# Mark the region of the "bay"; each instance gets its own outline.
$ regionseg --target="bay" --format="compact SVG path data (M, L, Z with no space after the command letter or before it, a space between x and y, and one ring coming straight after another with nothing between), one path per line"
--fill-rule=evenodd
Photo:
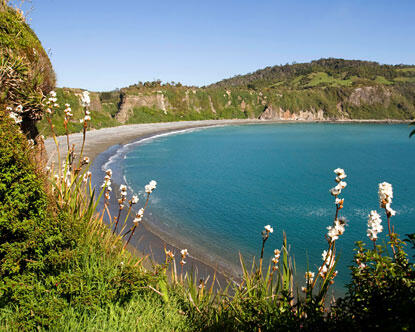
M161 236L179 247L187 247L192 254L206 260L211 264L240 274L239 251L248 263L254 256L259 257L261 242L261 232L266 224L273 226L274 232L266 243L265 258L269 260L274 249L281 247L285 231L296 264L298 280L301 284L306 267L315 273L321 263L321 252L327 248L326 227L332 224L335 212L334 199L328 190L335 185L333 170L338 167L345 169L348 184L341 196L345 198L344 208L340 213L348 222L345 233L337 242L337 249L340 256L336 286L337 292L342 292L350 277L348 266L352 265L354 242L360 240L369 243L366 233L368 212L375 209L380 212L377 192L379 182L389 181L394 187L394 200L392 206L398 214L391 220L397 233L401 235L415 231L415 213L413 201L415 189L415 141L408 138L409 128L403 124L360 124L297 123L293 124L277 124L226 126L181 132L140 141L123 150L123 158L119 159L123 179L133 191L144 196L143 187L151 179L158 181L157 189L152 196L147 214L148 221ZM383 224L386 230L386 219L383 212ZM386 241L386 231L380 237Z

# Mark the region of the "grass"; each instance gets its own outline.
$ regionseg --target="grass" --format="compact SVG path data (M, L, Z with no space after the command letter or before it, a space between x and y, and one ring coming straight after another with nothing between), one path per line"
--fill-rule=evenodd
M98 308L94 312L92 316L89 310L79 312L69 307L63 314L63 319L59 320L53 330L58 331L189 331L189 326L186 316L179 313L182 312L179 304L174 300L170 300L168 304L164 303L160 296L154 293L148 293L142 296L135 295L126 305L113 304Z
M323 86L321 85L328 86L333 86L337 87L346 86L351 86L352 84L352 80L348 79L344 80L345 79L339 79L328 75L327 73L323 72L316 72L318 73L313 73L309 75L308 74L309 83L306 84L305 87L310 87Z

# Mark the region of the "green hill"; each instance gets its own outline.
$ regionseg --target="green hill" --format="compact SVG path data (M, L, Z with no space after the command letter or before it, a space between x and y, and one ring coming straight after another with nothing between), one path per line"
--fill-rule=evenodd
M92 106L93 114L92 127L99 128L122 124L190 120L239 118L244 119L283 120L326 120L349 119L386 119L409 120L415 118L415 66L403 65L381 65L375 62L337 59L321 59L307 63L268 67L246 75L239 75L205 87L185 86L179 83L163 83L159 81L139 83L114 91L92 93ZM80 89L63 88L58 90L59 99L70 103L76 117L78 112L81 117L81 111L79 103ZM59 133L62 133L63 106L54 119ZM71 131L81 131L81 125L75 120L70 125ZM39 126L43 129L47 127L44 120Z

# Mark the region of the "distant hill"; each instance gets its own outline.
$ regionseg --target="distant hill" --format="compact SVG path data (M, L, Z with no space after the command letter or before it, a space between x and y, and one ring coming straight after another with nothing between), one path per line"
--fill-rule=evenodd
M223 80L211 85L219 87L242 87L254 89L281 89L281 88L298 90L299 89L309 89L319 87L349 87L363 85L393 85L403 83L415 83L415 66L405 65L381 65L375 62L329 58L312 61L309 63L296 63L264 68L249 74L236 76L228 79Z
M383 65L373 62L329 58L305 63L268 67L246 75L239 75L205 87L184 86L179 83L163 83L159 81L140 83L114 91L92 93L93 128L97 128L128 123L157 122L187 120L245 118L271 120L311 120L366 119L392 119L407 120L415 118L415 66L405 65ZM67 101L71 104L76 116L81 116L79 102L80 89L58 89L58 95L62 105ZM58 113L55 120L58 132L63 116L63 108ZM70 125L71 131L81 131L81 125L75 120ZM45 120L39 126L46 128Z

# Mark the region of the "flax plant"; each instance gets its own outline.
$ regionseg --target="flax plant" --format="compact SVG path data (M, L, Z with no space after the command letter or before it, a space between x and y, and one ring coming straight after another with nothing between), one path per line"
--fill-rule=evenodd
M137 212L135 217L133 221L133 225L131 229L126 233L125 232L124 236L130 233L129 237L124 246L124 250L126 248L130 241L135 231L143 217L145 211L149 202L150 196L155 189L157 185L157 181L151 180L145 187L145 191L147 195L145 203L143 208L142 208Z
M310 271L307 271L305 276L306 280L306 287L302 287L302 289L306 294L306 298L310 301L314 299L313 291L315 288L318 281L320 282L315 299L322 304L324 302L329 286L334 283L334 279L337 274L335 267L337 263L336 254L336 240L345 232L345 220L339 217L340 210L343 209L344 199L339 197L342 191L347 185L347 184L344 180L347 176L343 169L338 168L333 171L336 175L335 182L338 184L330 190L331 195L335 197L335 205L336 207L334 220L332 226L327 227L328 231L327 235L325 236L328 243L328 248L322 252L323 263L319 268L316 276L314 278L314 273Z

